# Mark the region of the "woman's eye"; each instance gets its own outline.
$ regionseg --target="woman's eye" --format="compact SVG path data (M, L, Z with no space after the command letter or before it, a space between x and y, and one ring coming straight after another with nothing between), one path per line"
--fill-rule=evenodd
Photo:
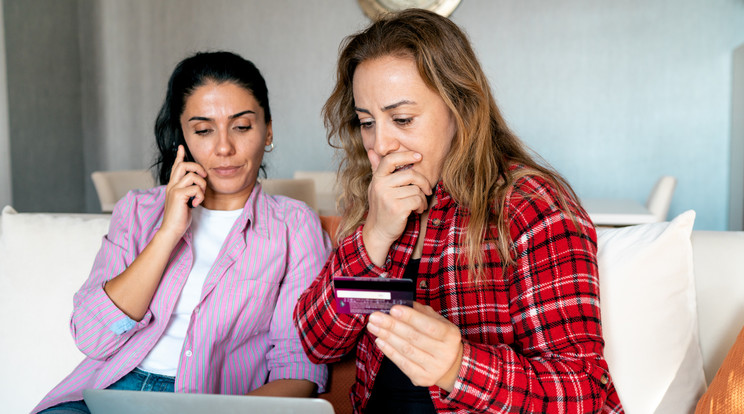
M194 134L199 135L205 135L211 132L211 130L209 129L199 129L194 131Z
M251 130L252 128L252 126L248 125L250 126L236 126L235 129L241 132L245 132Z
M360 121L360 128L364 129L368 129L372 127L374 123L373 121Z
M412 122L412 118L396 118L398 119L394 119L394 122L399 125L401 126L405 126L410 124Z

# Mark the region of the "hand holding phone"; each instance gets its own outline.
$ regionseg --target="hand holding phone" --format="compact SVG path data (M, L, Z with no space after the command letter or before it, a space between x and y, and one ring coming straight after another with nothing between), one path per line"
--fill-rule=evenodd
M184 157L183 161L186 162L194 162L193 158L187 148L184 145ZM194 208L193 201L195 198L195 196L191 196L188 200L186 205L190 208ZM176 152L178 151L178 147L176 147ZM176 158L177 160L177 156L176 154ZM194 185L196 184L191 184Z
M168 185L169 192L179 195L173 201L175 205L182 203L186 204L190 209L203 202L206 189L206 179L207 175L206 171L201 165L194 161L187 148L182 144L175 147L175 156Z
M165 188L165 195L163 216L161 226L159 231L168 234L170 238L176 237L180 238L189 227L192 219L191 211L187 205L192 198L192 206L199 206L204 200L207 183L206 178L207 174L205 169L196 162L186 162L185 157L186 153L185 148L178 148L170 172L170 176Z
M181 163L190 163L197 164L191 155L188 149L185 145L181 144L175 147L175 161L174 165ZM184 176L190 173L194 173L206 179L206 174L199 171L195 171L192 167L188 167L186 171L184 172ZM186 203L189 208L194 208L194 201L196 198L196 196L190 196ZM184 151L181 159L179 154L179 150ZM195 182L190 185L197 185ZM181 146L183 149L181 150Z

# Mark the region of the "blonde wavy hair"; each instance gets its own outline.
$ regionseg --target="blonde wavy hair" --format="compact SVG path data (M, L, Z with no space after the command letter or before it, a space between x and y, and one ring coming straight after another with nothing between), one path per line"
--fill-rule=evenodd
M465 33L449 19L421 9L409 9L382 17L363 31L346 38L341 45L334 90L323 107L323 115L330 146L344 151L338 172L341 194L338 203L343 215L337 235L338 241L351 234L365 219L368 208L368 189L371 179L371 166L362 142L359 121L354 109L353 78L357 66L365 61L388 56L410 58L416 63L419 75L430 88L438 93L453 113L457 128L450 150L443 163L441 178L444 188L460 206L466 207L469 214L468 226L463 240L470 270L478 279L482 279L483 242L495 242L504 265L513 263L510 247L512 243L507 219L504 215L506 200L516 180L527 175L541 176L561 189L558 195L561 208L575 220L568 207L566 197L578 199L566 180L552 169L537 163L520 139L509 130L492 96L490 86ZM496 225L499 234L486 234L490 225ZM509 170L513 163L522 164L528 168Z

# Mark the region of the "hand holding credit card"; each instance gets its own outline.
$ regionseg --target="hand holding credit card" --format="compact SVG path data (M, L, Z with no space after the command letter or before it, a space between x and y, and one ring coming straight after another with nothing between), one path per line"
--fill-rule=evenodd
M373 278L361 277L335 277L333 280L336 297L336 307L338 313L351 314L368 314L378 311L387 313L392 306L397 304L409 306L413 305L415 291L414 282L410 279Z

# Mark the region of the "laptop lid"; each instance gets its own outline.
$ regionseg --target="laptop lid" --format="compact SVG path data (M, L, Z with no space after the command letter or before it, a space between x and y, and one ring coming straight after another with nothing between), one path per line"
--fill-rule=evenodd
M272 397L181 393L90 389L83 391L84 400L92 414L211 414L241 414L252 413L285 414L295 413L302 414L334 414L333 406L325 399L311 398Z

